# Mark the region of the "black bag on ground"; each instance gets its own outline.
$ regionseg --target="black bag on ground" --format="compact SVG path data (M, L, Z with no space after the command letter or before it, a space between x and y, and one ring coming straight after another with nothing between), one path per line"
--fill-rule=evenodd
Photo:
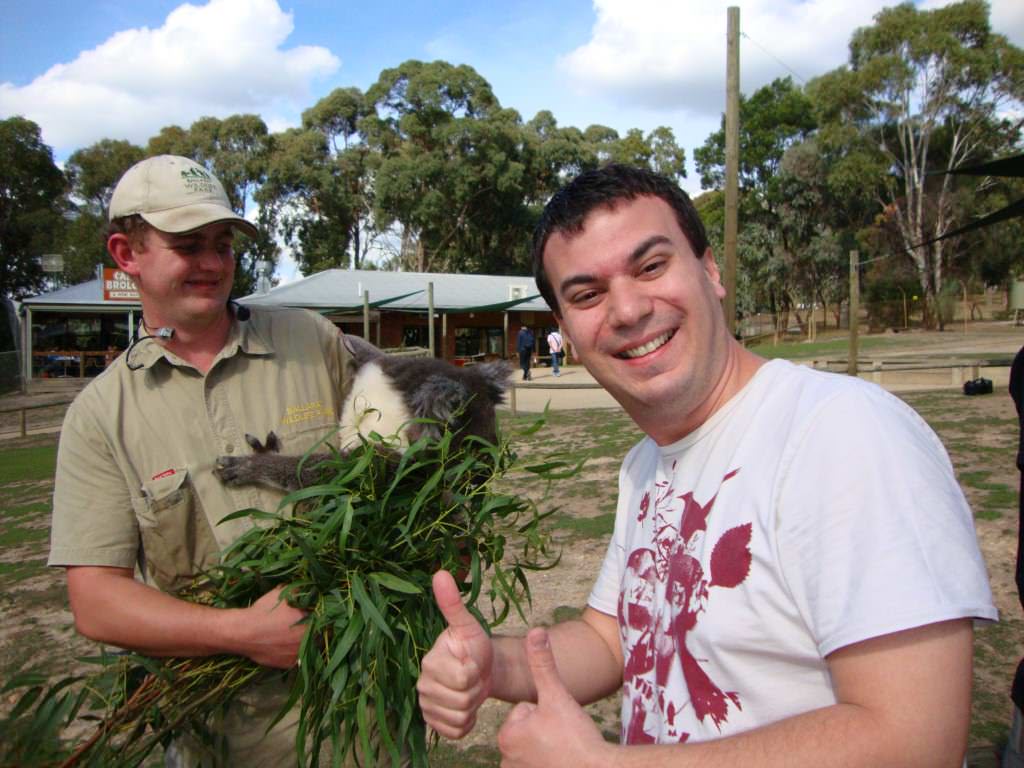
M969 396L973 395L990 394L993 392L993 385L991 380L981 377L963 383L963 388L964 394Z

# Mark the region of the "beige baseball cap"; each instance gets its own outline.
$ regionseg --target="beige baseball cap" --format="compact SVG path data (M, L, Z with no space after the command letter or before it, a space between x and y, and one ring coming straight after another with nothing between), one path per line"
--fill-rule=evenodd
M156 229L171 233L189 232L216 222L230 222L251 237L256 237L258 231L254 225L233 211L223 187L217 178L201 165L186 157L171 155L161 155L148 158L132 166L120 179L111 198L109 216L111 220L130 215L137 214Z

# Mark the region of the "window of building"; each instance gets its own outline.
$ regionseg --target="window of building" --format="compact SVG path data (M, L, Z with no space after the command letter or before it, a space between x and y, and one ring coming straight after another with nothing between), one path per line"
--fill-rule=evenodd
M71 313L66 314L33 312L32 319L33 376L97 376L111 360L128 346L129 331L127 314Z
M490 355L501 355L503 332L501 328L470 327L464 327L455 329L455 356L460 357L470 357L483 354Z
M402 346L409 347L421 347L425 348L429 346L428 329L427 325L407 325L403 327Z

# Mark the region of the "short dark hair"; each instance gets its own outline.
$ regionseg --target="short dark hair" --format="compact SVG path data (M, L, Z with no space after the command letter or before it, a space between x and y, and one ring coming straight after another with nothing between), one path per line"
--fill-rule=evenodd
M541 294L556 315L560 315L557 297L545 271L543 255L548 239L554 233L575 234L581 233L586 218L595 209L601 207L613 208L619 202L645 196L659 197L674 210L679 226L697 257L702 257L709 245L703 224L690 198L676 183L664 176L644 168L613 163L582 173L557 192L546 205L534 232L532 250L532 259L535 281Z
M138 214L131 214L126 216L116 218L110 221L107 228L105 243L113 234L124 234L128 239L133 250L140 251L145 247L145 234L153 227Z

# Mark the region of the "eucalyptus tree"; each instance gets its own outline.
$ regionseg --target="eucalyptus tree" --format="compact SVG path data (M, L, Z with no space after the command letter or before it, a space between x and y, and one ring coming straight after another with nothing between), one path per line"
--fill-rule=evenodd
M791 289L805 301L822 305L827 316L830 303L837 309L839 302L848 294L848 252L854 241L854 235L861 222L855 218L859 210L855 198L844 199L838 198L829 182L830 160L822 151L813 137L788 147L779 166L777 194L779 201L777 205L778 227L788 248L783 256L789 267ZM797 311L798 321L804 322Z
M299 268L307 275L324 269L351 266L361 269L377 235L372 212L375 154L362 138L360 123L371 111L361 90L353 88L337 88L303 113L301 127L278 133L268 167L267 181L256 197L262 206L273 213L286 243L293 248Z
M92 278L98 265L113 266L105 245L110 198L118 181L125 171L145 157L145 149L125 140L103 139L87 147L79 149L70 155L65 165L65 174L68 180L71 208L61 242L60 250L64 258L64 280L73 284Z
M0 297L18 299L39 291L45 285L40 256L54 249L64 222L63 216L65 200L66 178L54 162L52 149L43 142L39 126L30 120L17 116L0 121Z
M761 307L784 314L801 303L794 277L798 274L793 268L796 243L789 241L793 231L781 224L782 206L785 201L781 188L780 169L787 149L810 135L816 126L810 101L789 77L777 80L740 99L739 171L741 228L737 271L753 273ZM724 187L725 169L725 132L723 115L720 129L710 135L694 153L696 167L704 187L718 189Z
M375 112L363 121L364 137L379 157L374 183L374 210L378 224L399 224L409 245L407 267L422 271L477 269L486 248L504 248L510 229L519 232L524 204L522 185L526 169L522 155L524 144L521 119L516 111L503 109L487 81L468 65L455 66L443 61L425 62L410 60L395 68L384 70L366 95Z
M813 81L808 87L824 128L835 129L835 133L823 130L823 139L841 140L856 128L851 144L857 152L876 156L875 164L890 170L883 175L878 205L897 228L902 245L915 267L922 292L941 328L942 318L934 313L937 297L943 285L949 244L939 238L959 225L952 176L935 174L1007 149L1019 141L1019 115L1024 93L1024 52L990 29L988 4L982 0L967 0L931 10L920 10L910 1L877 13L873 25L856 30L851 40L849 63Z

